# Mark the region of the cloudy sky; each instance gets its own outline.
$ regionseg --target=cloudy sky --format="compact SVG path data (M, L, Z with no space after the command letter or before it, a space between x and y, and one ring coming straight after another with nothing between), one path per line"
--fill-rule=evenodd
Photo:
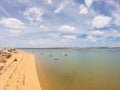
M99 46L120 46L120 0L0 0L0 47L8 46L13 47L87 47L92 46L90 47Z

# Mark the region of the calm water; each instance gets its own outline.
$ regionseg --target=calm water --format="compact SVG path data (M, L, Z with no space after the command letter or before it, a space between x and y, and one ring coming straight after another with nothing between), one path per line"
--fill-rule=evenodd
M23 49L26 51L35 53L37 56L38 60L37 64L39 68L38 73L39 71L39 76L42 88L44 89L42 90L120 90L120 49L102 49L76 50L62 50L52 49L54 50L46 49L41 50L39 49ZM43 70L43 71L41 74L40 72ZM66 56L64 55L67 54ZM56 57L56 61L55 59Z

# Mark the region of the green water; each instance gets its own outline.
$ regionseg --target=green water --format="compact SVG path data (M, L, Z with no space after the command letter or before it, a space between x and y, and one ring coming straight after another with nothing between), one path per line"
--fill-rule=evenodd
M41 83L45 83L45 85L42 84L43 90L120 90L120 49L91 49L77 50L53 49L54 50L50 49L28 49L30 50L26 50L26 51L35 53L39 59L43 66L42 66L44 70L44 65L47 72L43 73L46 75L46 80L47 78L49 82L45 81ZM51 87L47 84L48 83L50 83ZM55 57L57 57L57 60L55 60ZM39 62L36 64L40 65ZM66 56L64 55L67 54ZM39 76L40 78L40 75Z

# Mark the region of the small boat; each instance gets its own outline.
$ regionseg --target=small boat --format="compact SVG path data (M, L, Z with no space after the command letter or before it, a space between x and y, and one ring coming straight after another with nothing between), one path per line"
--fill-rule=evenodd
M54 60L58 60L58 57L54 57Z

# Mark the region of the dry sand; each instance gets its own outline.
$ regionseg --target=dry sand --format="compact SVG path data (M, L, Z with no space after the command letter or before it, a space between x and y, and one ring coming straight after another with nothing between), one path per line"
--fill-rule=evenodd
M37 74L35 64L35 60L33 55L29 53L21 52L23 51L18 51L18 52L12 55L7 61L4 65L3 69L0 72L0 90L41 90L41 88Z

